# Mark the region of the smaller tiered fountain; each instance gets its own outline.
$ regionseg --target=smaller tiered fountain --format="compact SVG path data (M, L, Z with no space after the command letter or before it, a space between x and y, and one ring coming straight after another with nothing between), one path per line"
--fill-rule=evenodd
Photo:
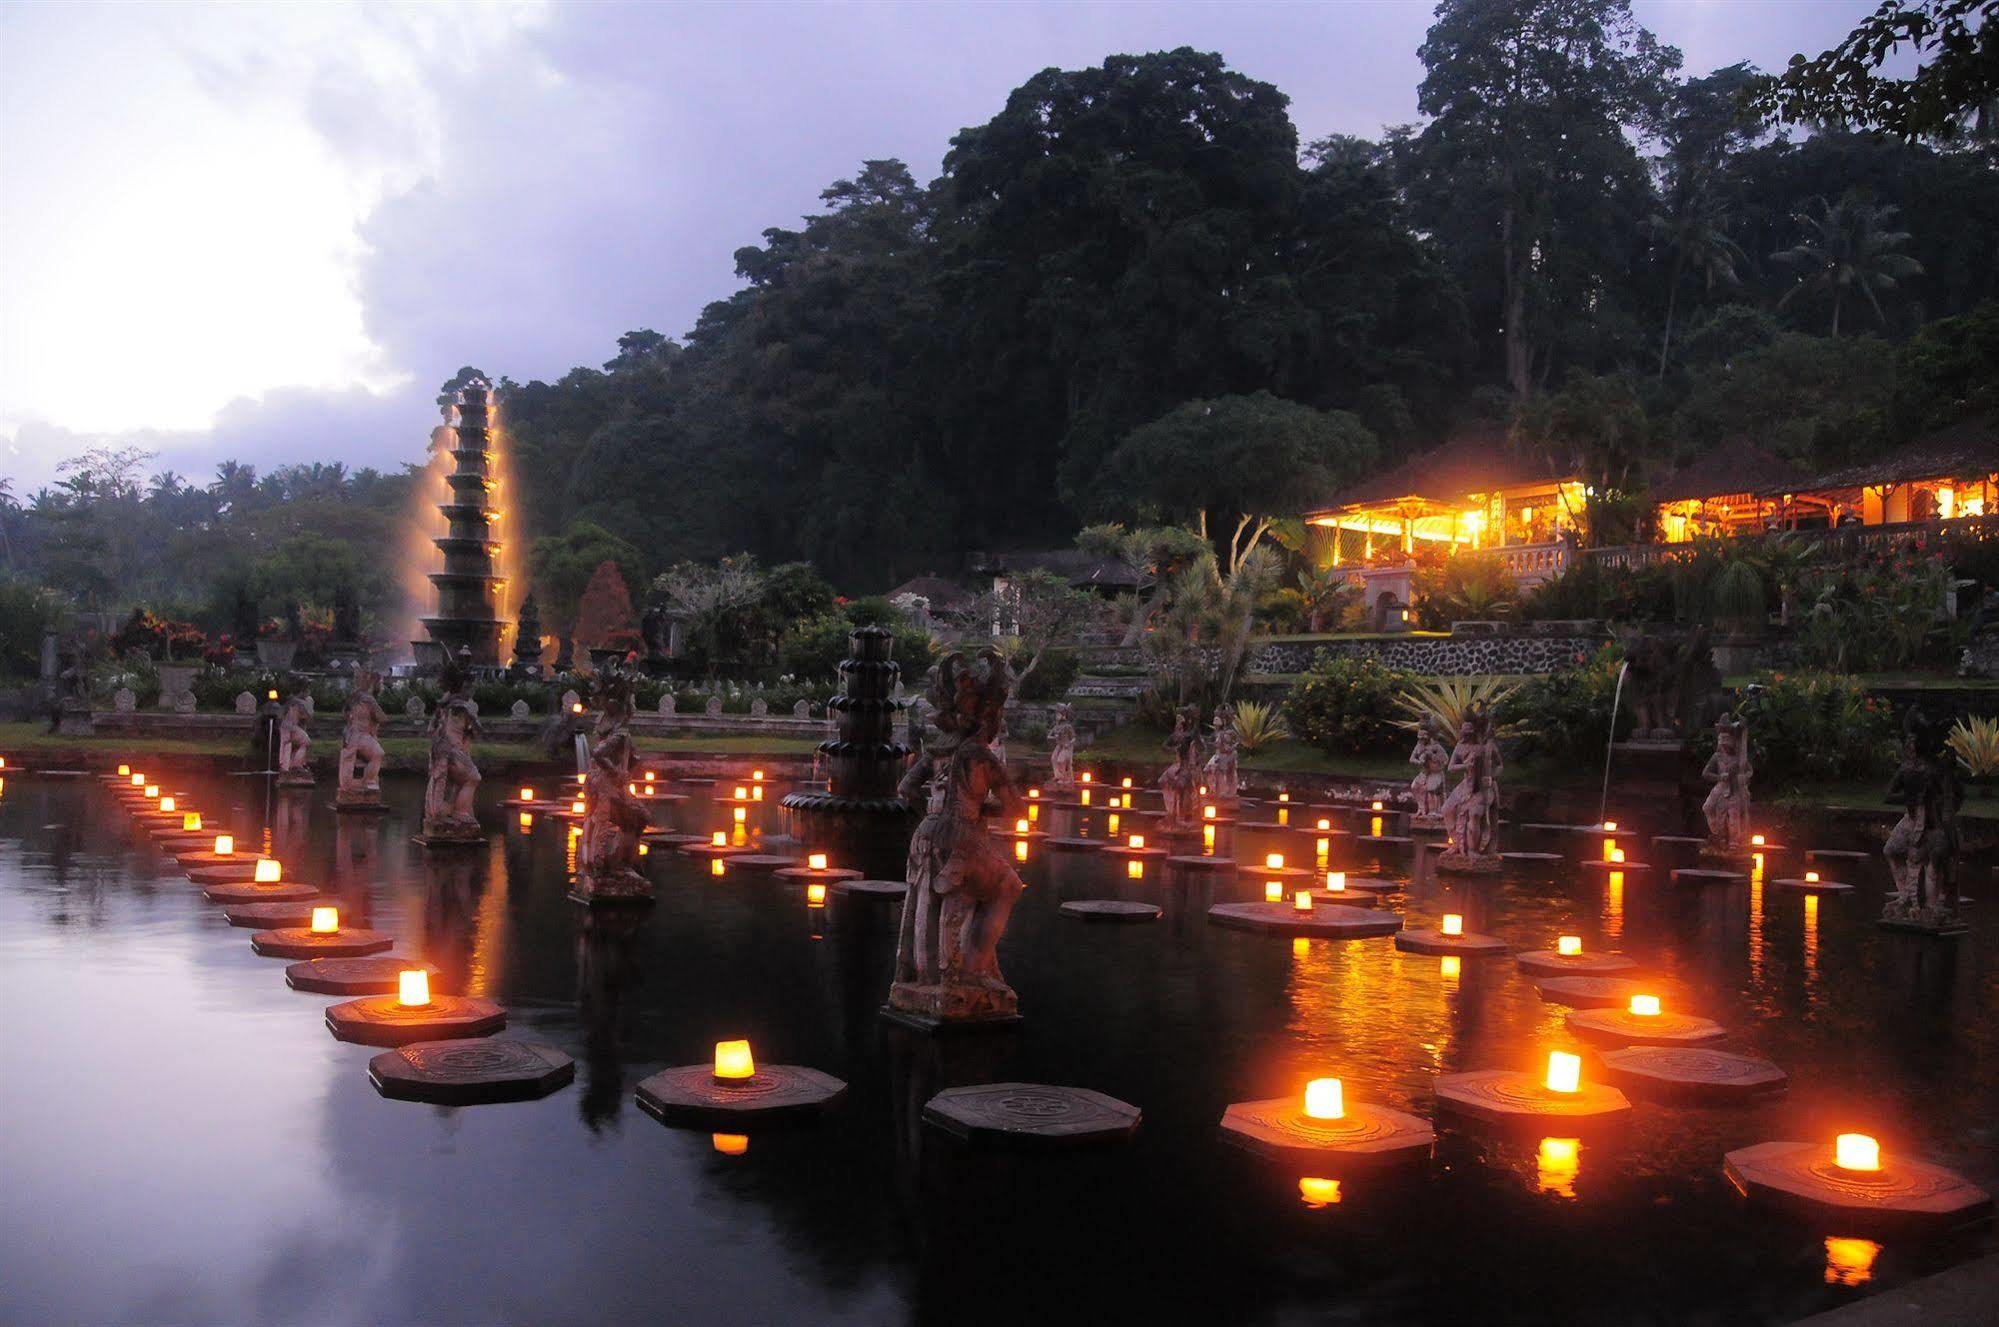
M798 836L807 843L834 847L842 863L884 862L899 868L913 812L897 795L897 786L907 762L908 748L895 739L894 722L901 705L893 695L901 671L892 657L893 633L879 625L858 627L850 636L851 656L839 664L843 693L827 703L837 722L837 737L818 745L830 777L827 791L792 792L782 804L796 815Z

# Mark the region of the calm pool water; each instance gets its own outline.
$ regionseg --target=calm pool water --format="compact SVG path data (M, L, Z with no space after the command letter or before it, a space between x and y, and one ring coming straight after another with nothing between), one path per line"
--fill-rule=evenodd
M1308 1076L1339 1074L1348 1094L1428 1114L1434 1074L1531 1064L1573 1041L1510 960L1466 964L1459 979L1383 940L1303 944L1209 926L1206 906L1259 893L1259 881L1149 869L1137 882L1110 858L1038 851L1001 956L1026 1018L1017 1032L941 1041L892 1029L876 1015L889 979L897 906L855 901L808 910L801 885L653 850L659 904L629 923L589 922L565 898L565 831L544 816L526 833L495 806L489 848L449 867L411 844L419 784L392 783L390 816L339 822L326 791L274 798L261 781L212 774L172 781L248 844L268 833L291 873L341 894L345 918L387 930L444 969L443 988L487 995L510 1008L510 1032L553 1041L578 1059L577 1083L540 1102L453 1110L381 1099L366 1080L369 1049L334 1042L320 1021L331 998L297 993L91 782L8 778L0 808L0 1320L12 1323L702 1323L1788 1321L1999 1247L1991 1230L1856 1251L1820 1230L1745 1208L1720 1173L1727 1148L1858 1128L1999 1186L1999 928L1986 865L1971 873L1973 933L1951 947L1881 932L1872 923L1885 875L1876 864L1828 870L1866 887L1816 904L1771 888L1674 888L1656 871L1614 889L1578 869L1462 886L1418 873L1395 905L1425 922L1448 909L1526 949L1567 930L1673 973L1733 1035L1723 1047L1768 1055L1791 1073L1789 1096L1753 1109L1703 1110L1640 1103L1621 1142L1582 1148L1573 1175L1542 1166L1535 1140L1500 1142L1443 1128L1431 1168L1315 1208L1300 1199L1300 1172L1226 1147L1216 1129L1226 1103L1296 1092ZM761 1060L815 1065L850 1081L848 1099L814 1128L754 1136L746 1155L721 1155L706 1134L662 1127L632 1102L637 1081L747 1035ZM1005 1079L1091 1086L1141 1106L1145 1122L1129 1146L1047 1155L969 1154L918 1123L922 1102L945 1085ZM1166 909L1153 926L1091 926L1058 915L1062 899L1143 898ZM697 789L660 819L702 831L724 819ZM1244 831L1239 851L1309 853L1309 842ZM1359 849L1339 845L1333 863L1372 874ZM1412 859L1395 850L1379 873L1407 877Z

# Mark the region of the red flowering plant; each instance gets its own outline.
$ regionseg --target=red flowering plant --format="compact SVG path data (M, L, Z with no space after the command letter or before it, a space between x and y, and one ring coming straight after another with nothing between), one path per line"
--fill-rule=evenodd
M135 608L131 616L111 639L112 648L121 654L135 650L142 651L160 663L200 657L208 641L205 633L190 623L168 619L144 608Z

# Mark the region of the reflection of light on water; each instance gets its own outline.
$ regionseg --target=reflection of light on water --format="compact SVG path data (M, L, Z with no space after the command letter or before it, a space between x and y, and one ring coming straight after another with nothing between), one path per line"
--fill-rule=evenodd
M1867 1239L1843 1237L1825 1237L1824 1242L1826 1260L1824 1274L1825 1283L1831 1285L1858 1286L1871 1281L1873 1265L1882 1245Z
M1621 935L1624 906L1623 896L1624 888L1624 871L1610 871L1608 875L1604 912L1604 929L1606 940L1614 943Z
M1751 869L1747 944L1751 983L1760 983L1765 955L1764 879L1759 855Z
M1808 978L1815 978L1817 974L1819 942L1818 929L1818 895L1808 894L1804 897L1803 934L1804 961Z
M1298 1183L1300 1198L1306 1208L1316 1210L1341 1203L1342 1198L1339 1180L1311 1177L1301 1177Z
M495 976L503 970L507 923L508 876L504 858L504 840L494 839L490 846L487 884L480 900L473 928L472 949L465 994L484 998L493 993Z
M1575 1182L1579 1169L1580 1139L1548 1137L1540 1141L1537 1157L1537 1183L1540 1192L1553 1194L1566 1199L1576 1198Z
M1293 938L1292 951L1295 959L1304 959L1309 956L1310 946L1307 938L1301 936Z

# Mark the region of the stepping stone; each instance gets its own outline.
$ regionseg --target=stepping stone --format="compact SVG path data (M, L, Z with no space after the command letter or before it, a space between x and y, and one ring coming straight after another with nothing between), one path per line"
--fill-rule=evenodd
M710 836L660 829L649 829L642 832L641 839L648 844L678 846L697 843L707 843Z
M867 879L838 881L831 885L830 892L839 896L880 901L900 901L906 897L908 889L907 882Z
M313 932L307 927L289 927L256 932L251 941L253 950L261 956L294 959L309 959L317 957L357 957L380 953L394 946L394 937L384 932L360 928L344 927L336 932L323 934Z
M1138 902L1115 900L1077 900L1062 903L1058 909L1064 915L1094 922L1129 923L1157 920L1161 915L1161 909L1154 905Z
M1516 956L1516 962L1522 970L1536 976L1565 976L1574 975L1597 976L1634 970L1638 965L1634 960L1615 954L1587 953L1567 957L1553 950L1523 952Z
M860 879L864 873L854 869L829 867L820 869L799 865L793 865L776 870L775 874L781 878L823 883ZM745 859L737 859L739 864Z
M1345 881L1346 891L1382 895L1398 892L1403 886L1398 882L1373 877L1357 876L1349 874ZM1319 901L1316 895L1331 892L1322 887L1314 890L1315 903Z
M1567 861L1563 854L1548 852L1526 851L1511 851L1498 854L1503 861L1519 866L1547 866Z
M1447 935L1435 929L1405 930L1394 935L1393 943L1398 950L1427 955L1450 955L1480 957L1496 957L1509 953L1509 946L1498 937L1474 933Z
M1776 888L1792 891L1825 895L1851 893L1853 889L1852 885L1839 881L1822 879L1818 880L1809 880L1802 878L1780 878L1772 882Z
M1807 860L1818 861L1825 860L1866 862L1874 859L1878 854L1855 850L1812 848L1805 851L1804 856Z
M1671 871L1671 879L1676 883L1695 885L1720 885L1740 883L1748 879L1743 872L1711 868L1677 868Z
M236 863L189 866L182 862L183 874L194 883L203 886L253 882L255 875L255 866L253 860Z
M1623 1090L1666 1101L1687 1104L1731 1104L1776 1094L1787 1089L1787 1074L1774 1063L1754 1057L1692 1047L1640 1046L1604 1052L1600 1057L1602 1077Z
M1574 975L1540 978L1535 979L1536 992L1544 1002L1567 1005L1576 1008L1625 1008L1632 994L1658 994L1674 999L1678 988L1674 984L1643 981L1629 977Z
M1107 1095L1082 1088L1019 1083L996 1083L946 1089L924 1105L923 1121L970 1143L1027 1146L1061 1146L1127 1140L1135 1131L1141 1120L1140 1109Z
M1220 872L1235 872L1236 862L1231 857L1186 854L1169 856L1168 864L1196 870Z
M1725 1154L1724 1174L1746 1198L1835 1223L1841 1231L1858 1235L1924 1226L1954 1226L1966 1224L1992 1212L1992 1197L1950 1169L1884 1152L1879 1171L1855 1174L1838 1168L1832 1143L1778 1141L1759 1144Z
M1522 831L1544 833L1571 833L1577 828L1571 824L1547 822L1524 822L1516 827Z
M1656 845L1665 845L1670 847L1697 848L1704 846L1707 841L1704 837L1677 835L1655 835L1651 841Z
M754 853L754 850L748 844L740 845L732 844L716 845L709 838L678 844L676 850L684 854L712 858L724 858Z
M732 867L757 869L776 869L802 866L803 858L794 856L760 853L751 852L733 856L727 860Z
M1488 1123L1560 1131L1595 1125L1621 1123L1631 1110L1629 1100L1617 1088L1585 1081L1576 1093L1552 1093L1539 1077L1510 1070L1481 1070L1437 1077L1434 1087L1438 1108Z
M423 969L433 984L441 974L435 966L417 959L391 955L368 957L316 958L294 963L286 968L286 983L293 989L303 992L349 996L386 994L391 995L398 993L400 972L413 969Z
M1354 844L1382 847L1397 846L1404 847L1409 846L1415 841L1409 836L1385 836L1357 835L1353 839ZM1429 840L1424 846L1443 846Z
M298 882L280 882L268 884L260 884L248 878L234 883L216 883L203 885L203 896L210 902L224 905L267 902L296 902L320 897L322 892L319 887Z
M1576 1009L1566 1016L1565 1023L1571 1033L1596 1043L1624 1046L1690 1046L1721 1039L1727 1032L1722 1026L1708 1019L1666 1011L1650 1016L1633 1015L1625 1008Z
M1046 840L1045 846L1053 850L1064 851L1094 851L1102 848L1106 840L1099 838L1051 837Z
M1110 841L1101 844L1099 850L1107 855L1134 860L1148 860L1164 858L1169 855L1167 849L1150 844L1137 848L1132 847L1125 841Z
M458 1106L538 1099L572 1082L575 1072L574 1059L556 1048L542 1043L495 1037L445 1040L413 1044L378 1054L370 1060L369 1079L383 1096L397 1099Z
M1226 1141L1276 1160L1320 1165L1327 1162L1350 1168L1418 1160L1428 1156L1436 1140L1431 1123L1417 1116L1366 1102L1347 1105L1341 1119L1320 1119L1305 1115L1300 1096L1228 1104L1220 1126Z
M809 1066L758 1065L752 1078L724 1083L715 1080L711 1063L665 1069L641 1081L636 1090L638 1104L665 1124L697 1128L719 1127L730 1132L748 1125L795 1121L822 1112L845 1095L846 1083Z
M1288 865L1278 867L1238 860L1234 865L1241 874L1256 876L1262 879L1298 879L1317 876L1321 874L1315 870Z
M295 901L275 901L234 905L223 910L223 915L229 925L236 927L267 929L306 927L310 924L312 910L316 902L322 907L335 901L329 898L322 900L315 898Z
M1628 861L1620 862L1610 862L1595 858L1590 858L1579 862L1580 868L1589 871L1603 872L1607 874L1612 872L1635 873L1648 871L1652 869L1649 863Z
M326 1009L325 1024L337 1040L366 1045L397 1047L417 1042L484 1036L502 1030L508 1017L502 1006L477 997L436 995L424 1006L404 1006L395 995L365 997L337 1004Z
M1621 824L1616 829L1607 829L1600 825L1576 825L1568 827L1570 832L1580 836L1618 841L1637 837L1637 831Z
M1373 892L1351 888L1336 891L1325 887L1315 887L1308 891L1316 908L1329 905L1364 908L1375 908L1380 900L1380 896Z
M1308 912L1300 912L1288 901L1281 904L1259 902L1219 904L1210 907L1207 914L1209 922L1230 928L1264 932L1291 937L1354 939L1393 934L1402 928L1402 917L1366 909L1335 906L1315 907Z

